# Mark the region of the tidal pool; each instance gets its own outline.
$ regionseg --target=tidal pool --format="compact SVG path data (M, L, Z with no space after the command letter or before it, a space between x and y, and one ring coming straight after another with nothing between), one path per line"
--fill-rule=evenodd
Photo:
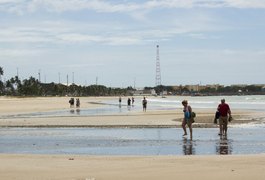
M193 140L182 137L183 131L179 128L0 128L0 153L31 154L67 154L100 155L208 155L231 154L257 154L265 152L265 128L256 128L230 128L228 134L227 138L218 136L218 129L214 128L195 128Z

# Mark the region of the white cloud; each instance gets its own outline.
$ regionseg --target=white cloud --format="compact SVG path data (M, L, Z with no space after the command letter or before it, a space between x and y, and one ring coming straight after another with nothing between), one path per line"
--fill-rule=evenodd
M114 45L118 45L139 44L143 40L141 36L137 36L126 33L119 32L118 35L111 31L111 34L105 35L104 33L94 32L89 33L79 32L80 25L78 29L62 28L66 26L64 25L60 26L54 27L50 29L48 27L47 29L40 27L17 27L2 29L0 32L0 42L5 43L21 43L25 44L32 43L51 43L53 44L66 43L70 44L75 43L97 43Z
M20 0L0 0L0 4L14 3L18 3L22 1Z
M200 33L191 33L187 35L191 37L193 38L200 39L207 39L207 38L204 34Z
M65 43L71 44L72 43L96 43L112 45L128 45L143 44L151 40L164 39L169 39L179 34L193 33L194 35L198 31L213 30L212 26L208 25L211 23L211 18L202 15L192 18L194 14L189 17L173 20L169 22L164 21L162 25L156 22L149 22L149 24L142 23L131 27L130 25L119 22L105 22L104 24L96 22L87 23L71 21L41 21L32 23L30 22L17 22L20 23L11 25L8 23L2 25L2 29L0 31L0 42L7 43L50 43L54 44ZM214 27L219 29L219 27Z
M0 32L0 42L11 43L27 43L48 42L52 42L52 39L46 37L40 32L35 32L33 31L37 29L25 29L17 28L19 29L13 28L9 28L5 29L2 29Z
M225 0L227 4L229 7L242 8L265 8L265 1L263 0Z
M40 9L46 9L46 11L53 12L77 11L82 10L92 10L98 12L103 12L112 13L116 12L123 13L132 13L161 8L194 8L198 7L213 8L232 7L230 8L265 8L265 0L154 0L144 1L140 3L137 3L133 1L130 2L126 1L123 3L114 3L109 1L95 0L20 0L0 0L0 11L19 14L36 12Z
M0 51L0 57L3 58L17 58L33 56L38 55L42 52L44 51L37 49L32 50L34 49L13 49L1 48Z
M64 34L56 36L59 38L57 39L59 39L66 42L101 42L102 40L102 38L98 36L93 36L80 34L74 33L66 33Z

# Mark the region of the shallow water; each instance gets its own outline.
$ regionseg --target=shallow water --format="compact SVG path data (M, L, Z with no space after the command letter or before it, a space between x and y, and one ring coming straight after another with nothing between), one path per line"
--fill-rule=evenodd
M236 154L254 154L265 153L265 128L230 128L227 138L220 138L217 134L219 129L213 128L214 129L198 128L194 129L194 136L193 140L182 137L183 129L175 128L90 128L0 128L0 153L45 154L73 154L96 155L203 155Z
M189 103L193 108L198 109L216 109L222 98L225 98L227 103L229 104L232 110L235 109L242 109L251 110L264 111L265 109L265 95L249 95L245 96L168 96L165 98L150 96L147 97L148 103L148 108L153 109L182 109L182 105L181 103L184 99L188 100ZM136 99L135 97L135 105L141 107L141 104L142 98L137 97ZM113 104L111 105L117 104L118 100L110 100L105 102L108 104ZM126 99L124 96L123 105L126 105Z
M195 112L199 109L213 109L213 115L215 112L216 108L220 102L220 98L226 98L226 100L229 104L232 111L236 109L257 111L261 112L265 112L265 96L259 95L261 96L226 96L228 97L212 96L198 97L168 96L167 98L155 97L151 96L146 98L148 101L147 110L174 110L182 112L182 108L181 101L184 99L188 99L190 104ZM142 101L141 97L135 97L135 102L133 106L127 106L126 102L127 98L124 97L121 105L119 105L118 100L113 99L100 102L81 102L84 103L97 103L102 106L97 108L93 108L87 109L86 108L76 109L59 110L47 112L39 112L9 115L0 116L0 119L17 118L24 118L47 117L51 117L86 116L99 116L103 115L124 114L128 114L132 112L141 112L142 108L141 101ZM259 121L261 122L265 121L265 117Z

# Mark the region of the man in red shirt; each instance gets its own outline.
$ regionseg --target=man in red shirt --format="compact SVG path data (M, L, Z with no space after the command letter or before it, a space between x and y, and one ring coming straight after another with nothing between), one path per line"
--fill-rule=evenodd
M231 115L231 111L229 105L225 103L225 99L222 99L221 102L221 104L219 104L217 110L219 111L220 115L219 119L220 135L227 135L227 130L228 120L230 121L232 117Z

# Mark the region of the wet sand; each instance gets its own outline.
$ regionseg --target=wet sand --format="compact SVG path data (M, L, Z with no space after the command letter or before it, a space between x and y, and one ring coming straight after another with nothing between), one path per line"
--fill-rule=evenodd
M0 97L0 127L113 127L180 127L183 115L183 114L181 109L169 110L151 110L147 109L147 112L137 111L126 111L123 113L119 113L108 115L104 114L94 115L87 115L83 116L82 114L85 110L101 106L100 103L109 99L113 99L113 97L87 97L81 98L81 107L78 112L76 108L70 109L68 101L70 97L49 97L27 98L16 98ZM213 122L215 109L196 109L197 116L193 125L195 127L218 127ZM231 124L254 122L255 118L260 116L261 112L246 111L238 110L233 110L233 116L234 120ZM64 111L70 115L58 116L28 116L32 113L44 113L53 112L56 111ZM22 115L26 113L26 117Z
M112 179L180 179L184 178L191 179L203 179L207 180L214 179L227 179L244 180L250 179L263 180L265 177L265 154L251 155L234 155L224 156L220 155L208 156L110 156L44 155L30 155L0 154L0 179L14 179L29 180L58 179L81 180ZM182 116L181 109L165 111L159 111L137 112L120 115L85 116L63 117L59 117L9 118L5 118L6 115L12 115L24 113L44 112L58 110L69 110L68 97L28 98L16 98L0 97L0 127L78 127L85 126L106 127L119 126L150 127L179 126ZM195 126L215 127L212 125L214 108L210 110L196 110L197 116ZM234 124L241 123L246 123L264 114L264 112L249 112L237 110L233 112ZM89 108L99 106L98 104L84 103L89 101L94 102L99 102L106 98L81 98L81 108Z

